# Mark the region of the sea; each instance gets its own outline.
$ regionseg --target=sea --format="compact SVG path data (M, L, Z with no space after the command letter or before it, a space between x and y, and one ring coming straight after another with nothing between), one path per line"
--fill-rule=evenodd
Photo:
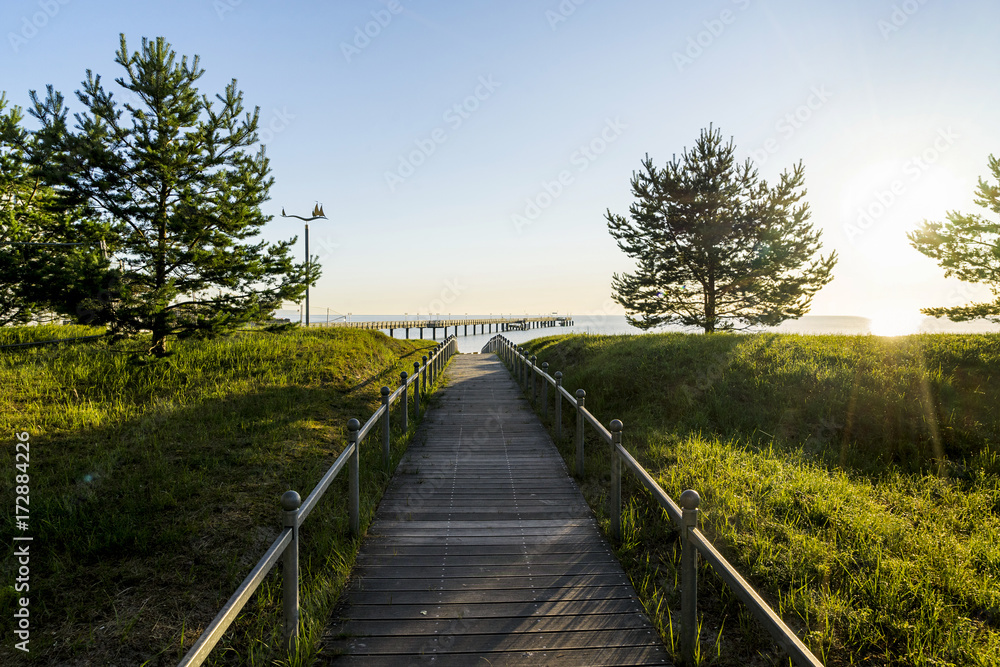
M789 320L776 327L759 328L753 331L794 334L893 335L909 333L1000 333L1000 326L984 320L958 323L930 317L907 324L906 331L892 328L883 329L869 318L854 316L806 316L796 320ZM671 331L701 333L696 329L671 326L645 331L629 325L624 315L573 315L574 326L538 328L521 331L508 331L503 334L514 343L521 343L539 337L570 333L601 335L628 335ZM491 334L461 335L463 327L459 327L458 345L460 353L480 352L495 333ZM352 314L349 321L377 321L415 319L413 315L388 314L358 315ZM346 319L341 316L313 312L310 321L315 324ZM279 310L275 315L297 323L300 319L299 310ZM492 315L463 315L453 315L453 319L486 318ZM405 338L406 331L397 329L394 333L395 337ZM410 338L416 338L419 334L418 330L410 329ZM424 329L425 338L431 338L431 329ZM443 338L443 332L439 328L437 335L439 340Z

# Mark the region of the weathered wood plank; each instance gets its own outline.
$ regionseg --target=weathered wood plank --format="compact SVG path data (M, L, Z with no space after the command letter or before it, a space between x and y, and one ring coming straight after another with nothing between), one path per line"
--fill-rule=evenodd
M512 652L441 653L432 651L422 654L407 656L404 663L400 663L400 656L393 655L373 656L342 656L335 664L356 667L398 667L402 664L415 666L424 665L436 667L469 667L475 665L488 665L492 667L567 667L572 666L605 667L628 665L664 665L662 655L650 650L648 646L608 647L597 649L583 649L539 650Z
M630 595L628 587L609 587L595 592L600 598L586 597L564 600L524 600L485 603L479 602L450 603L428 605L399 603L393 604L366 604L361 602L362 596L351 598L351 620L380 620L428 618L444 619L457 618L473 619L478 618L505 618L523 616L549 617L566 615L576 617L588 615L641 613L641 607Z
M352 604L377 605L392 606L406 604L442 605L448 604L457 605L521 603L540 604L582 600L592 602L626 597L638 605L632 596L634 592L629 585L622 584L614 586L566 588L530 589L438 591L432 599L426 591L373 591L349 590L345 598Z
M481 651L498 652L543 650L599 648L611 646L648 646L652 639L659 640L648 627L643 629L570 631L531 633L506 632L498 625L496 633L473 634L465 632L466 623L460 620L456 623L452 633L444 636L432 632L428 635L399 635L391 637L358 637L342 640L348 651L354 654L371 655L407 655L431 652L472 653Z

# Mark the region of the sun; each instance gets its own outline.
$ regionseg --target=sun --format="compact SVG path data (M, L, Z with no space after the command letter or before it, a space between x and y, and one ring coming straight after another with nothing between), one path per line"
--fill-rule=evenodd
M917 333L924 318L923 314L905 313L894 313L878 315L870 318L870 331L873 335L886 337L901 336Z

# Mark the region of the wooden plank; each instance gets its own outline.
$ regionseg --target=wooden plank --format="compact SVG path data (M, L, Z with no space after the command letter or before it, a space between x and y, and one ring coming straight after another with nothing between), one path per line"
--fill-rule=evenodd
M648 629L648 621L643 614L637 611L607 614L567 615L520 615L505 617L472 618L466 617L439 617L419 615L406 618L370 620L356 619L344 623L337 628L345 636L374 637L418 636L450 633L460 629L463 634L473 635L546 633L559 632L592 632L599 631Z
M362 655L408 655L432 652L443 653L471 653L485 649L491 652L598 648L612 646L648 646L654 637L651 628L621 630L563 631L526 634L522 633L506 633L498 623L496 633L464 634L464 623L460 619L453 634L441 637L441 633L426 635L399 635L391 637L357 637L341 640L350 653Z
M402 567L397 565L377 566L370 565L359 567L357 574L366 581L385 579L392 581L433 579L438 577L443 579L529 576L533 578L540 577L563 577L568 576L614 574L622 572L619 563L612 561L603 563L553 564L521 563L500 565L488 564L469 564L465 562L448 562L427 566L418 566Z
M545 431L505 369L493 355L457 355L448 370L448 382L400 464L365 538L349 585L324 638L318 664L435 664L670 665L665 649L644 614L627 577L598 530L592 514Z
M398 605L423 604L424 608L435 605L471 605L480 604L529 603L541 605L549 603L583 600L592 603L625 597L638 604L632 597L634 592L629 585L622 584L614 586L566 588L489 590L482 589L455 591L437 591L435 597L429 597L426 591L373 591L349 590L345 599L352 604L393 606Z
M610 588L600 591L600 599L587 598L549 601L524 600L504 602L476 602L433 604L366 604L352 600L351 620L384 620L422 618L426 617L439 619L454 618L505 618L529 615L547 617L567 615L577 617L588 615L640 613L642 609L631 596L627 587Z
M622 572L617 574L583 574L570 577L557 575L522 576L514 575L490 576L472 576L441 578L427 577L423 578L373 579L363 578L361 584L363 590L375 591L382 590L412 590L437 591L491 589L507 589L524 588L528 589L620 585L626 585L630 583Z
M664 665L662 648L659 653L646 646L624 647L608 647L597 649L582 649L540 650L516 652L493 652L483 651L472 653L446 653L430 652L406 657L406 665L431 665L435 667L468 667L478 665L494 667L563 667L572 666L605 667L628 665ZM340 658L335 664L356 667L400 667L400 657L395 655L371 656L367 655L357 656L346 655Z

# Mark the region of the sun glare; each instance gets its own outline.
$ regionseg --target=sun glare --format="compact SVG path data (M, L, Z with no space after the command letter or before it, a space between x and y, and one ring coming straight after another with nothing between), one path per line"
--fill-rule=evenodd
M873 335L886 337L901 336L917 333L924 318L922 314L900 313L892 314L881 315L870 318L870 330Z

